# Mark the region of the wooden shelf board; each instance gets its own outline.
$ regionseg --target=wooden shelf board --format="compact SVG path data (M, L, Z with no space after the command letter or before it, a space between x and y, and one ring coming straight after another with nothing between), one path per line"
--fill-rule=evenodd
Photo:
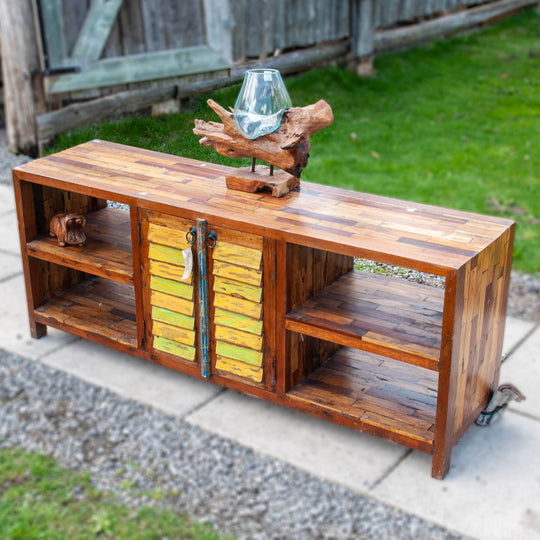
M286 329L337 343L387 355L414 364L434 370L438 370L441 341L444 290L400 279L352 270L334 282L320 293L289 312L286 317Z
M77 246L71 246L59 247L56 238L43 234L27 244L26 248L28 255L40 259L45 260L125 283L133 284L133 261L131 247L130 216L128 212L108 207L86 215L87 224L84 229L87 237L87 245L83 247Z
M433 445L437 395L438 377L436 373L419 367L344 346L338 351L324 364L286 394L288 398L331 415L340 415L356 421L355 425L358 429L400 442L405 442L410 446L430 453Z
M38 322L88 337L94 335L131 347L137 347L137 332L134 288L125 284L97 277L92 277L50 298L43 304L33 311Z

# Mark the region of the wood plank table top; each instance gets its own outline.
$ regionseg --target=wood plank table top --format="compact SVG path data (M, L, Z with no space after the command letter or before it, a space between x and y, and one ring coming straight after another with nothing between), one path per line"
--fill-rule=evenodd
M201 217L216 225L231 227L276 239L414 269L444 276L461 267L515 224L510 220L399 200L302 181L300 189L278 199L267 193L250 194L226 189L225 182L228 167L99 140L94 140L28 163L13 170L19 179L83 193L140 207L190 218Z

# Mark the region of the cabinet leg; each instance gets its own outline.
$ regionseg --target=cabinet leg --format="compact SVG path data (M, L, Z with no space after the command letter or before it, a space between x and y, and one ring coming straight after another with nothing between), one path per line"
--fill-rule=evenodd
M41 323L38 323L34 321L30 321L30 329L31 337L35 339L38 339L43 337L47 335L47 326Z
M434 452L432 462L432 477L441 480L445 477L448 472L450 467L451 457L451 449L442 450L438 452Z

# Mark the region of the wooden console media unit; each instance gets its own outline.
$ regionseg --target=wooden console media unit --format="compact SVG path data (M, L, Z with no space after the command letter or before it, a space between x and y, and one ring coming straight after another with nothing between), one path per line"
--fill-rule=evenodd
M432 476L443 479L449 468L452 448L488 402L498 384L515 226L512 221L386 198L303 182L300 190L277 199L266 193L251 194L228 190L224 184L227 167L96 140L15 168L14 181L32 337L40 338L49 325L169 367L295 409L432 454ZM444 290L394 278L354 270L356 256L445 277ZM86 217L87 246L60 247L48 234L49 219L58 212L82 212ZM193 271L186 279L182 251L192 247ZM129 205L129 211L111 207L107 200Z

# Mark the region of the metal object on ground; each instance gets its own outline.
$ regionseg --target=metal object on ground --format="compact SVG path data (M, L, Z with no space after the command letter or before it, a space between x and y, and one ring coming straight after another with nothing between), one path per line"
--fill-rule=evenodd
M525 396L513 385L509 383L500 385L493 395L487 406L481 413L475 421L476 425L483 426L489 426L495 415L503 409L514 399L518 402L524 400Z

